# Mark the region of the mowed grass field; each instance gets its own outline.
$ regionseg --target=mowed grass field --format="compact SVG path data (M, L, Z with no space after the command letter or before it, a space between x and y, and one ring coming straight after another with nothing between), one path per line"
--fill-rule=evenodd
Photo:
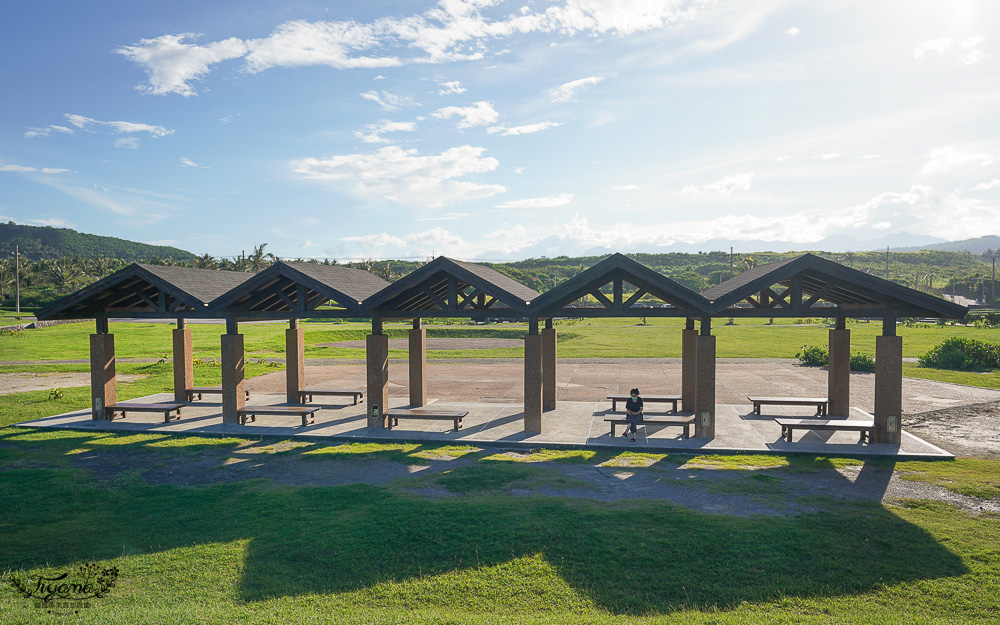
M996 623L1000 608L1000 516L986 512L976 514L939 501L908 499L888 505L815 496L791 498L785 485L792 476L819 474L847 466L894 468L907 478L987 501L1000 495L1000 461L970 458L947 462L907 462L762 456L710 457L541 449L517 463L493 449L406 444L312 444L302 448L278 440L36 431L10 427L13 423L87 407L88 389L69 388L57 399L42 391L0 396L0 574L28 578L61 573L87 562L119 567L119 581L109 594L76 614L50 616L6 586L0 588L0 623L738 623ZM558 470L565 462L655 472L677 466L743 475L684 487L753 497L784 511L774 517L702 513L664 500L601 501L585 497L538 493L587 488ZM275 460L309 458L316 471L380 470L389 465L405 465L414 477L378 485L291 486L260 479L192 485L151 477L216 457L221 463L249 458L262 467ZM91 324L69 324L0 339L2 361L86 358ZM679 345L679 327L602 324L561 326L560 355L594 356L573 343L646 348L643 335ZM720 357L727 342L749 346L762 337L786 337L784 350L825 340L826 327L718 326ZM120 356L157 358L169 354L169 324L113 324ZM171 363L119 363L118 371L144 377L118 386L121 400L170 389ZM248 350L259 356L280 355L283 325L246 324ZM307 343L363 338L366 327L315 328L308 324ZM200 357L217 357L219 326L193 326ZM0 371L87 371L87 364L0 365ZM942 340L934 328L900 329L905 345ZM196 385L219 385L218 367L195 367ZM851 324L856 344L878 332L874 324ZM276 369L253 360L246 366L249 378ZM452 328L442 330L523 332L524 328ZM433 462L454 462L454 467L431 473L422 468ZM125 466L104 471L101 458L117 458ZM945 327L943 331L976 333L989 331ZM329 356L313 346L310 356Z

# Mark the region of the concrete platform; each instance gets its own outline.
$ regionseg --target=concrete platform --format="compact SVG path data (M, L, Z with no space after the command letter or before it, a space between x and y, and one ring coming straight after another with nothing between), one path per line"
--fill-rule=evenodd
M910 459L948 459L953 455L905 431L901 445L859 443L857 432L800 432L790 444L781 438L781 428L773 421L776 416L812 417L814 411L807 407L769 407L764 415L754 415L750 403L717 405L716 439L683 439L681 427L640 426L635 443L620 435L612 438L604 416L611 415L609 401L560 401L557 409L543 414L543 433L534 435L524 432L521 404L495 402L429 402L438 409L470 411L461 430L455 432L448 421L405 421L392 430L368 429L366 416L367 404L354 405L335 397L318 404L324 407L316 413L315 424L303 427L298 417L262 416L247 425L223 425L220 402L197 401L184 408L181 420L165 424L158 416L131 412L127 418L111 422L91 420L89 409L22 423L18 427L73 429L77 430L252 437L308 438L344 441L407 441L523 447L611 447L621 449L702 453L803 453L813 455L840 455ZM283 405L284 395L254 394L253 405ZM162 393L129 401L148 403L172 401L172 394ZM406 407L406 398L390 398L390 407ZM864 418L871 415L853 408L851 417Z

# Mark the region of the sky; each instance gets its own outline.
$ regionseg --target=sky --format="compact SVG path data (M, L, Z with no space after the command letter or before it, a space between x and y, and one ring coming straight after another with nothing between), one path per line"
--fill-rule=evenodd
M440 255L486 261L583 254L596 249L656 251L720 240L814 243L833 236L868 242L901 232L951 241L1000 233L1000 3L993 0L754 0L566 0L515 2L472 0L348 2L344 1L39 0L5 4L0 34L0 221L61 227L231 257L260 244L281 258L427 258Z

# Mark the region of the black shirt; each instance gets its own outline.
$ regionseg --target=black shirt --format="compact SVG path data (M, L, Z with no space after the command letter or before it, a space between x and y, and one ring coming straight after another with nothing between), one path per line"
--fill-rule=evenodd
M641 397L633 400L630 396L626 402L626 410L634 412L642 412L643 401Z

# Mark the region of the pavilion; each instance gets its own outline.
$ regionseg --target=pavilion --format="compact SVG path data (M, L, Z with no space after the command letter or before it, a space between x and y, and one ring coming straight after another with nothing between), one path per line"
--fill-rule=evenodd
M384 320L412 319L409 335L409 405L420 406L427 404L426 330L420 320L432 317L528 320L524 352L524 432L542 433L544 413L557 408L555 317L685 317L682 335L682 411L696 414L695 437L715 438L716 337L712 333L713 317L812 317L836 319L829 333L828 395L831 415L848 416L850 408L850 332L843 321L848 318L882 318L883 330L876 343L875 442L899 443L902 390L902 339L895 332L898 317L963 318L967 308L809 254L755 267L700 294L621 254L614 254L542 295L488 266L439 257L391 284L363 270L313 263L278 262L258 274L133 264L39 311L38 319L97 319L97 331L91 338L92 417L103 418L103 405L115 403L114 336L108 332L108 318L174 318L174 399L180 402L193 383L191 333L184 320L194 318L225 319L227 330L221 337L223 423L239 423L237 412L244 407L244 344L238 323L256 320L286 320L286 401L294 404L304 386L304 339L301 318L371 318L372 330L366 339L367 389L369 396L369 428L385 428L388 405L388 336L383 329ZM662 303L652 307L644 303L652 297Z

